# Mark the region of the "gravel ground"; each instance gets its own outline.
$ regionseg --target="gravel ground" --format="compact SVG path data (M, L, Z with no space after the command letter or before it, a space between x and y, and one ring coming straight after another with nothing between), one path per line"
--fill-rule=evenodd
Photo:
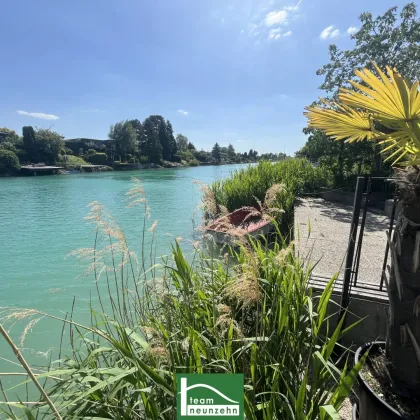
M349 237L352 214L352 206L329 202L318 198L301 199L295 211L296 238L299 238L299 250L300 254L311 260L313 264L318 263L314 269L314 274L319 276L330 277L340 270L340 278L343 278L343 269ZM386 244L386 231L389 226L389 219L385 215L368 212L367 216L361 255L358 282L379 284Z
M324 277L330 277L340 270L340 278L343 278L343 269L349 237L352 214L352 206L329 202L322 199L309 198L300 200L295 212L295 235L298 240L298 249L301 255L306 256L313 264L317 263L313 274ZM358 282L368 283L377 285L380 279L386 244L386 231L389 227L389 219L385 215L368 212L367 216L360 263ZM348 397L344 402L339 414L341 420L352 420L352 402Z

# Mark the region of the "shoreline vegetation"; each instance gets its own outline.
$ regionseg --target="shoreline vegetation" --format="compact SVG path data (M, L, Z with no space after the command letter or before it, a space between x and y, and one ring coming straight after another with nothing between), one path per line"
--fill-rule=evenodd
M85 325L74 322L72 313L61 320L37 310L12 308L2 314L2 322L12 323L24 320L30 327L25 327L21 345L30 328L45 317L53 318L63 326L58 360L32 377L42 384L39 401L28 408L24 402L3 404L0 409L11 418L34 418L45 414L59 418L124 418L173 419L176 415L176 374L181 373L244 373L244 400L245 414L248 419L272 418L312 420L338 418L337 412L348 395L365 358L351 369L345 362L351 355L338 342L352 326L342 329L342 321L333 329L330 315L338 310L330 303L335 276L321 295L314 295L309 284L311 270L296 253L294 244L279 239L271 244L264 240L252 240L218 258L198 243L190 258L183 252L178 240L173 243L171 255L161 259L152 256L153 266L149 268L142 257L133 253L119 224L100 203L94 202L86 219L95 227L94 248L77 250L73 255L86 262L97 289L99 307L90 306L91 320ZM134 179L135 185L128 193L132 206L137 206L144 215L144 232L150 231L153 238L151 246L152 254L156 223L148 227L149 209L143 187L138 179ZM144 234L140 234L142 253L146 255ZM98 283L105 283L105 289L99 289ZM335 352L340 349L341 356L337 358Z
M172 168L190 166L252 163L261 160L279 161L288 158L284 153L267 153L260 155L255 149L242 153L236 152L232 144L225 147L216 142L211 151L198 150L192 142L182 134L175 135L170 121L159 115L151 115L142 122L136 119L121 121L111 126L107 140L83 138L65 139L61 134L49 129L41 129L30 126L23 127L21 136L11 129L0 127L0 176L71 173L77 171L88 172L108 170L128 170L162 168Z

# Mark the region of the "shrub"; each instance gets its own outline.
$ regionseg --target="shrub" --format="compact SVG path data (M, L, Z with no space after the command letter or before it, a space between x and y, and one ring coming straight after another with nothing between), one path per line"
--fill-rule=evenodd
M148 157L147 157L143 155L142 154L139 158L139 162L142 164L146 164L150 162L149 161Z
M196 166L200 166L200 162L196 159L192 159L194 160L191 160L188 162L189 166L195 167Z
M63 156L63 160L62 163L66 168L70 168L79 167L83 165L88 165L88 163L82 158L77 156L69 155L65 155L67 156Z
M100 153L94 152L96 153L88 156L88 161L93 164L98 165L106 165L108 161L108 157L106 153Z
M267 244L254 242L222 260L211 258L197 250L189 263L178 243L174 244L170 259L164 259L161 267L148 272L144 262L138 266L117 222L97 203L92 203L89 218L96 226L95 250L81 249L79 256L95 255L94 281L98 285L101 271L111 273L113 283L108 282L108 295L101 295L97 288L101 307L110 307L109 312L100 314L91 307L91 323L85 326L66 320L79 335L70 332L70 351L63 350L63 356L55 365L57 370L46 370L42 375L47 381L45 388L63 418L172 419L176 417L176 373L244 373L246 419L323 420L322 408L333 415L350 391L360 365L348 372L346 365L341 372L332 356L342 335L340 322L328 339L322 333L329 330L328 304L333 290L333 278L319 298L313 297L309 284L310 270L303 267L292 246L285 248L283 243ZM146 206L140 185L130 194L134 201ZM46 410L45 402L33 408L33 415ZM31 315L39 317L39 312L32 310Z
M278 205L285 211L281 217L282 233L288 235L293 226L294 203L297 196L301 193L309 193L317 191L329 183L325 171L319 168L315 168L307 159L288 159L274 164L266 161L260 161L258 165L234 171L231 177L214 182L211 187L213 198L217 207L224 206L229 212L244 206L259 206L259 201L263 203L267 190L275 184L281 184L285 186L278 200Z
M13 151L2 149L0 149L0 172L12 174L20 170L20 165L19 160L17 156Z
M13 143L6 141L1 143L0 144L0 150L7 150L11 151L16 154L17 154L17 149Z
M180 151L179 154L180 155L182 160L189 161L195 159L194 155L189 151Z

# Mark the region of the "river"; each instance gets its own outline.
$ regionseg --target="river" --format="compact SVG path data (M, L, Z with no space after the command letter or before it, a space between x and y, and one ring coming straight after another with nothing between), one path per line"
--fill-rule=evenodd
M89 294L93 287L92 277L78 277L85 268L73 257L68 257L69 253L79 248L92 247L94 239L93 228L83 220L88 212L88 205L93 201L99 201L114 215L125 231L130 246L137 250L141 243L142 213L138 207L128 208L126 194L131 186L133 176L140 178L143 183L151 215L148 223L158 219L156 255L167 255L174 238L181 237L184 249L191 249L191 241L199 239L199 234L195 231L201 218L197 210L200 200L200 192L196 181L208 184L215 180L226 177L234 170L245 165L227 165L120 172L109 172L69 175L16 178L0 178L0 203L1 207L0 228L1 235L0 246L0 308L8 307L31 308L61 316L71 309L72 299L76 296L75 318L82 321L89 317ZM49 319L41 319L27 336L23 348L23 354L32 364L45 365L51 355L55 354L59 345L60 323ZM22 369L6 360L15 361L13 354L0 337L0 372L22 371ZM24 325L19 323L11 329L11 335L17 343ZM3 379L5 385L11 381Z

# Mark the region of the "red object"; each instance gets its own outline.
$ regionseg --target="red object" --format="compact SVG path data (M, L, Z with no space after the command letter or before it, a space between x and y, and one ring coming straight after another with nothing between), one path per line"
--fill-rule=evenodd
M205 229L226 234L227 231L234 231L236 227L238 230L237 235L241 235L250 234L261 229L266 225L270 224L270 220L262 220L258 209L254 207L242 207L218 219ZM255 212L255 215L250 215Z

